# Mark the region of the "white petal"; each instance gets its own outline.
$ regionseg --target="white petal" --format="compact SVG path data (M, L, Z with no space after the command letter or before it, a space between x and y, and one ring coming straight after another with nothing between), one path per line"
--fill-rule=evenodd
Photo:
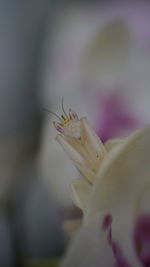
M65 224L64 222L63 227L65 231L71 239L72 238L73 238L74 235L77 231L81 225L82 221L81 219L73 219L75 220L71 220L65 221Z
M105 147L107 151L109 151L115 147L116 145L120 145L125 143L126 141L127 143L127 140L134 136L136 135L134 134L136 134L140 131L137 131L139 130L135 131L128 136L124 138L115 138L107 140L104 144Z
M91 194L91 198L87 209L86 220L98 211L103 211L110 213L114 217L113 230L113 238L120 244L122 248L126 258L135 266L140 266L137 260L132 242L132 232L137 214L138 203L139 197L145 188L149 185L150 181L150 175L149 177L150 169L149 159L150 157L150 125L143 130L138 132L133 135L122 145L115 148L109 153L107 158L102 164Z
M129 74L131 59L130 54L132 50L132 45L133 39L128 28L127 23L123 20L119 19L115 19L104 25L103 30L100 26L97 30L93 36L85 54L85 69L87 77L88 78L98 82L102 82L102 84L111 85L111 88L118 80L118 82L123 80L125 76Z
M61 267L111 267L115 266L115 262L114 257L112 253L112 251L108 244L107 239L106 233L101 230L101 226L103 218L103 216L96 216L95 218L90 221L88 225L82 227L72 241L71 245L70 245L68 253L63 261Z
M145 213L150 214L150 185L146 186L146 187L140 198L139 207L139 215Z
M95 183L93 186L93 190L87 211L87 217L101 209L106 210L110 208L115 207L121 203L118 203L118 199L126 200L129 197L133 198L139 194L143 188L144 191L145 183L149 183L150 179L148 174L150 169L149 159L150 157L150 126L149 126L131 136L125 143L120 146L116 146L108 155L102 163L99 170Z
M114 148L115 146L123 143L126 139L121 139L117 138L115 139L111 139L105 142L104 145L107 151L107 152Z
M84 209L87 204L88 199L91 191L91 186L85 181L80 179L80 180L78 179L77 181L77 179L73 181L71 185L72 190L73 194L73 200L75 204L76 205L81 209L84 211Z
M141 267L143 266L140 262L135 250L134 237L134 229L136 218L136 206L134 202L135 201L129 200L125 201L124 205L121 206L119 210L118 206L117 209L112 210L112 212L114 220L112 224L112 238L118 245L121 250L123 257L131 266L136 267Z

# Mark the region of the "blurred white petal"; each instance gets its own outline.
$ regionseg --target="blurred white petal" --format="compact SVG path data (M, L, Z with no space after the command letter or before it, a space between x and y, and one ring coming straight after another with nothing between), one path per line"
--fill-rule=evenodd
M136 266L140 266L138 262L133 244L132 235L135 222L138 215L138 201L142 191L149 185L149 172L150 164L149 166L150 150L150 127L146 127L144 130L137 132L129 138L122 146L118 146L109 153L106 160L102 164L91 194L91 198L88 202L85 220L87 220L97 212L99 211L111 214L114 219L112 226L112 237L120 244L124 254L127 259Z
M68 220L64 222L63 227L63 228L69 237L72 238L74 237L74 235L81 226L82 222L82 220L80 219L75 219L73 220Z
M99 215L92 219L87 225L82 227L77 234L73 240L69 248L67 255L64 260L61 266L62 267L94 267L100 267L98 266L105 267L111 267L115 266L115 262L114 257L110 248L107 241L107 237L105 233L101 229L102 222L103 218L103 216Z
M79 207L80 209L84 211L85 208L87 204L88 200L91 190L91 185L89 185L86 181L79 179L77 181L77 179L73 181L71 185L73 196L73 200L75 205Z
M114 139L116 138L112 139L109 139L109 140L104 143L106 144L104 144L107 151L110 151L117 145L123 144L125 141L125 139L120 139L118 138Z

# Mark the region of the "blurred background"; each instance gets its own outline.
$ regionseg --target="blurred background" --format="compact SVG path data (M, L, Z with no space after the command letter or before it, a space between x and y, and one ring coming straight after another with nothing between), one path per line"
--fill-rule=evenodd
M71 201L69 185L73 179L78 178L79 174L55 140L56 132L52 125L54 117L42 110L46 108L58 114L62 113L61 101L63 96L66 113L70 107L76 111L80 117L86 116L104 143L109 138L125 136L133 131L142 127L150 122L150 6L149 1L69 1L37 0L23 1L0 0L0 7L0 129L0 262L0 266L25 266L26 260L47 260L61 257L68 246L68 240L63 229L63 223L66 219L81 216L79 211L74 208Z

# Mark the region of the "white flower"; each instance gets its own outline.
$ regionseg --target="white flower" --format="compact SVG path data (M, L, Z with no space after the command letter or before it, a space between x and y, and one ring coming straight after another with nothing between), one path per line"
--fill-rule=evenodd
M105 267L114 266L114 264L119 267L136 267L149 266L150 262L150 209L149 205L150 195L150 166L149 162L150 154L150 125L142 130L134 133L123 141L116 142L117 144L112 145L113 142L109 142L105 147L111 147L110 151L106 153L103 159L99 161L99 165L91 184L87 182L87 177L82 173L86 181L77 180L73 186L75 192L76 202L84 212L84 216L81 229L77 234L70 248L68 255L64 261L63 266L68 267L100 266ZM67 146L67 141L70 141L65 136L61 134L61 144L66 151L76 163L76 157L73 156L74 151L80 153L79 145L73 144L73 146ZM93 134L93 139L98 140ZM90 128L90 125L87 129L87 134ZM74 150L70 152L73 147ZM79 163L82 165L82 161Z

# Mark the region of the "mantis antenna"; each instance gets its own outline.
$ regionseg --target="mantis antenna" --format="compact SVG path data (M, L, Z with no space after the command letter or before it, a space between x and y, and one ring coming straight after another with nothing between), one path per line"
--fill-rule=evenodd
M64 108L64 104L63 97L62 98L62 103L61 101L62 110L65 116L68 118L68 116Z
M45 108L43 108L43 110L53 115L59 119L61 121L63 121L61 117L55 113Z

